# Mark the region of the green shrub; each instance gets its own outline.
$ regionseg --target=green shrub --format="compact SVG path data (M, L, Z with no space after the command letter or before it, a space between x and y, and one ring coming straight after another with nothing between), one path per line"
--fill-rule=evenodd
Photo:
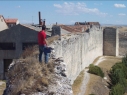
M96 66L95 66L92 64L90 64L89 69L89 73L97 75L102 77L103 79L104 75L104 74L100 67Z
M127 89L127 79L126 81L127 77L127 54L122 58L122 62L116 63L112 68L110 71L110 74L109 75L111 79L111 84L112 82L111 86L113 86L111 88L110 95L123 95L124 94L126 89Z
M125 83L123 81L124 78L125 80L125 76L124 73L122 69L115 69L115 70L111 72L111 76L112 74L111 78L112 84L115 85L119 82L121 83Z
M110 95L123 95L125 91L125 90L124 86L119 83L117 84L111 88L111 90Z
M124 65L126 64L124 64L120 62L121 63L116 63L112 68L112 72L118 72L115 70L119 69L123 70L121 71L123 76L123 77L127 78L127 67Z
M126 87L127 89L127 79L126 81L127 75L127 69L126 64L122 64L124 63L123 62L126 63L125 62L125 58L124 61L122 62L118 63L115 64L112 68L110 72L110 75L112 86L111 90L110 95L123 95L125 92Z
M116 63L112 68L111 72L110 70L111 75L110 76L112 84L115 85L118 83L119 83L125 87L127 87L127 80L126 82L127 74L127 68L124 64L120 63Z
M127 66L127 53L122 59L122 63Z

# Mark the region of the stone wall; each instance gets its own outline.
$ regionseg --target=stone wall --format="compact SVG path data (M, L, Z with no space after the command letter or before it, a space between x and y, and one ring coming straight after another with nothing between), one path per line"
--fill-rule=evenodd
M125 56L123 55L127 54L127 32L122 32L124 33L119 33L119 55L121 56Z
M119 51L118 53L119 49L119 43L118 30L114 28L108 27L107 26L104 30L103 35L103 55L110 56L118 56L119 55Z
M53 26L52 28L52 32L51 36L57 35L61 36L61 31L60 33L61 29L60 26Z
M79 74L84 68L89 66L89 64L91 64L94 60L96 58L99 56L102 56L102 52L103 38L103 34L102 30L95 27L89 30L91 31L88 33L71 34L67 34L67 35L61 37L61 40L57 41L52 44L52 47L54 47L55 51L56 58L61 57L63 57L63 59L66 64L67 70L66 69L67 73L66 71L68 77L71 81L72 84L73 82Z

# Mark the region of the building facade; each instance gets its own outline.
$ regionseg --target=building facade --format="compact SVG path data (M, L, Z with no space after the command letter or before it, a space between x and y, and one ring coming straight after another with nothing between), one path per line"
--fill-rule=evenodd
M13 60L14 59L18 59L21 55L25 48L29 46L36 45L38 44L38 40L37 36L39 31L41 31L42 28L41 27L37 27L30 25L23 25L19 24L9 29L7 29L3 31L0 32L0 79L4 79L5 74L7 71L8 67ZM50 35L49 36L47 32L47 37L51 36Z
M14 26L18 24L19 24L19 20L17 19L5 19L6 22L9 28Z
M1 14L0 16L0 31L7 29L8 29L8 25L7 25L3 16Z

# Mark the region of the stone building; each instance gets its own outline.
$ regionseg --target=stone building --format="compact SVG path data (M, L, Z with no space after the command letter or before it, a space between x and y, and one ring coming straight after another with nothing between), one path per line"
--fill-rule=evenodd
M8 27L3 16L1 14L0 17L0 31L7 29L8 29Z
M75 25L100 25L100 23L98 22L88 22L84 21L86 22L75 22Z
M25 25L19 24L9 29L7 29L3 31L0 32L0 79L3 79L4 77L5 72L6 72L8 67L12 61L14 59L18 59L22 53L24 49L28 46L34 45L38 43L37 35L39 30L40 32L41 28L42 27L38 27L31 25ZM50 37L50 33L47 32L47 37Z

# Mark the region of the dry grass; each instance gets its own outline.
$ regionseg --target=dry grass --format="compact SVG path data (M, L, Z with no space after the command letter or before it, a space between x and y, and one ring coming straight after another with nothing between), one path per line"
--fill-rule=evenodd
M97 85L95 84L99 81L97 80L101 80L101 77L91 74L90 75L90 79L88 85L87 83L87 88L85 94L83 95L87 95L92 94L91 91L94 85Z
M0 85L0 95L3 95L3 92L6 87L6 83L4 81L0 81L1 82L4 84Z
M118 62L121 62L122 60L122 59L118 57L108 56L104 58L107 59L99 63L101 64L97 65L101 68L103 68L109 71L114 64Z
M72 86L73 94L76 95L80 92L80 88L82 84L84 77L84 71L82 71L79 75L74 82Z
M15 85L11 88L11 92L10 95L15 95L23 93L27 95L31 95L32 92L40 91L44 90L45 87L47 87L51 78L51 74L54 72L54 68L55 64L54 66L52 59L51 61L50 59L48 65L43 63L40 64L38 61L39 60L35 57L36 55L37 46L33 46L35 47L30 47L25 50L20 59L15 61L15 65L14 65L10 68L8 73L7 75L10 81L11 81L10 84L14 84Z
M36 46L33 46L25 48L25 49L21 55L21 57L19 58L24 59L30 56L35 57L37 57L38 53L39 54L38 50L39 52L38 47L39 49L38 45L34 45Z
M43 89L43 87L47 87L49 83L50 80L49 80L51 77L51 72L53 73L54 68L52 64L50 63L47 65L43 63L44 64L36 63L37 61L36 62L33 58L27 57L29 58L25 58L27 59L22 61L24 62L18 63L16 63L16 64L13 68L8 74L8 76L11 81L12 84L13 82L14 86L11 90L12 90L11 95L17 95L17 93L24 93L28 95L33 91L42 91Z

